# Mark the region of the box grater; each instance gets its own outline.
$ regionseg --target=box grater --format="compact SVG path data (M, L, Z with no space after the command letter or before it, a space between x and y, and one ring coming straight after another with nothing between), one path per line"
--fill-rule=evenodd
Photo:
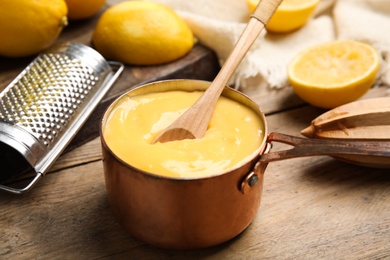
M15 187L1 183L0 189L13 193L23 193L29 190L41 179L78 131L96 106L114 83L122 71L124 66L120 63L107 61L95 50L85 45L77 43L60 43L42 53L31 62L0 94L0 163L2 179L14 179L27 171L32 173L32 177L20 187Z

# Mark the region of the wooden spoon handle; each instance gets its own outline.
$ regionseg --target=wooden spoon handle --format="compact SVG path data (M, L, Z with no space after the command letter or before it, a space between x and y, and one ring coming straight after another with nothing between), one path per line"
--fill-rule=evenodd
M214 80L202 96L184 113L175 121L155 138L153 143L160 142L165 142L175 140L199 138L203 137L206 131L216 104L224 88L234 72L260 33L264 28L266 24L278 7L282 0L261 0L251 18L237 42L232 52L225 62Z
M251 16L262 22L265 26L267 24L276 10L283 0L260 0L260 1L256 8Z
M243 59L250 48L278 7L282 0L261 0L251 17L251 18L237 42L234 48L210 86L205 92L197 101L193 106L204 106L207 108L195 114L190 114L187 118L183 117L183 121L191 118L192 121L197 122L197 130L193 132L194 136L198 138L202 137L206 130L218 99L230 78Z
M349 140L312 139L296 137L274 132L269 134L267 141L270 142L274 141L291 145L294 147L290 149L268 153L261 156L260 162L268 163L268 162L286 159L302 157L324 155L333 156L352 155L375 156L387 158L390 160L390 141L371 141Z
M272 16L282 1L283 0L261 0L251 16L251 18L248 23L237 42L234 48L229 56L223 65L220 71L213 82L206 92L213 92L213 95L203 95L208 99L204 102L210 102L214 105L217 101L224 88L234 72L241 62L252 45Z
M225 62L219 73L210 88L213 89L212 86L219 85L218 90L215 90L216 94L220 94L230 78L243 59L250 48L254 42L266 25L282 1L283 0L260 0L247 25L237 42L234 49ZM214 95L214 97L218 97L218 95Z

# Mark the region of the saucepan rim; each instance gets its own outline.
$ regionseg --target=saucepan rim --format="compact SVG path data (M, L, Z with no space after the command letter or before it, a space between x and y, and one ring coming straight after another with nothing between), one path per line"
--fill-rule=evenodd
M232 173L255 159L257 161L264 152L267 144L268 127L265 116L261 109L253 100L243 93L230 87L225 87L222 96L224 96L230 93L234 93L235 97L239 97L243 100L232 99L252 109L259 117L263 125L263 139L259 147L253 152L247 156L238 164L232 168L212 175L199 177L177 177L161 175L142 170L126 162L116 155L107 144L103 134L103 129L108 116L116 104L123 98L129 94L137 92L142 92L142 90L156 88L155 91L147 91L144 93L162 92L174 90L197 91L204 91L208 84L211 84L211 81L187 79L173 79L171 80L166 80L156 81L138 86L127 91L114 100L104 112L99 125L99 132L102 146L105 149L124 166L136 171L140 172L152 178L169 180L174 181L193 181L204 180L212 178L216 178L220 176ZM198 86L191 89L184 89L182 85L184 82L190 82ZM168 85L163 88L157 88L164 84ZM172 87L168 86L173 83ZM229 98L233 97L227 96Z

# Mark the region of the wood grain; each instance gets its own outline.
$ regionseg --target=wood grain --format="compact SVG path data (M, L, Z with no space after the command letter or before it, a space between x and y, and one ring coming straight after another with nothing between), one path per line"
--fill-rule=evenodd
M347 164L326 156L286 160L270 163L266 171L261 206L252 224L239 236L224 244L208 249L193 251L172 251L152 247L134 239L121 228L113 215L107 202L101 157L100 139L96 137L60 157L50 171L29 193L19 196L0 192L0 259L275 259L390 259L390 173L388 169L376 169ZM242 90L257 103L266 114L269 131L297 135L325 110L306 105L294 95L291 88L269 89L265 87L249 87ZM0 82L2 86L11 80L29 63L30 59L0 59ZM92 27L96 20L89 20L71 25L64 33L63 39L73 39L80 42L89 42ZM129 68L128 73L122 76L118 85L121 89L112 94L116 95L130 87L132 79L137 78L142 71L147 71L150 75L163 69L166 78L171 76L170 70L164 66L159 68ZM364 98L390 96L385 86L370 90ZM192 76L199 68L192 66L184 66L181 75ZM285 145L275 144L273 150L286 149Z
M155 248L134 239L121 228L112 214L107 202L104 182L99 139L97 138L61 157L53 168L53 172L46 176L30 193L20 196L0 194L0 208L2 212L0 219L1 231L0 259L29 259L33 258L50 259L94 259L98 258L119 259L127 258L142 259L285 259L371 259L387 258L390 253L390 176L388 170L367 168L343 163L328 157L319 157L294 159L270 163L266 172L262 203L258 214L248 229L236 238L222 245L208 249L193 251L174 251ZM278 131L288 134L295 135L322 111L309 106L302 107L267 116L270 131ZM282 149L282 145L277 145L272 149Z

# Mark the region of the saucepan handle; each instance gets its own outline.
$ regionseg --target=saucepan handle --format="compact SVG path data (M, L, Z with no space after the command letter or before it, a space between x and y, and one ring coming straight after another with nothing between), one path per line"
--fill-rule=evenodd
M355 155L362 155L384 157L388 157L390 160L390 140L377 140L373 141L357 140L349 140L315 139L303 138L273 132L268 135L267 142L278 142L287 144L293 146L293 148L280 151L270 152L261 156L260 162L264 163L293 158L313 156L324 155L332 156Z
M356 158L369 157L377 157L382 159L387 162L390 160L390 140L377 140L373 141L355 140L343 140L321 139L314 139L304 138L273 132L268 135L266 148L260 159L256 164L253 169L241 182L240 189L242 193L246 193L257 184L264 174L269 162L294 158L325 155L335 157L352 156L356 156ZM290 149L278 151L271 151L272 142L277 142L287 144L293 146Z

